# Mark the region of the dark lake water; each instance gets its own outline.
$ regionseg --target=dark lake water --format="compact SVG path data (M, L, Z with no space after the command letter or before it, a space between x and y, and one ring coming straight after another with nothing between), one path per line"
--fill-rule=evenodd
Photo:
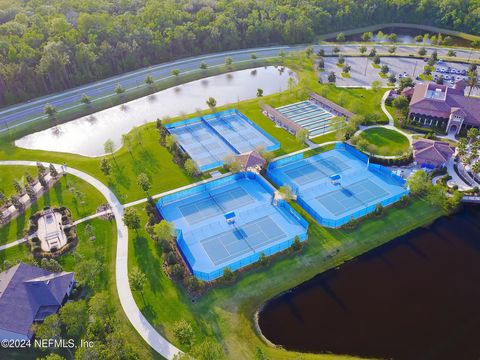
M382 31L386 35L394 33L397 34L398 38L397 42L402 43L416 43L415 38L418 35L422 35L428 33L430 38L433 35L437 36L439 33L434 33L424 30L411 28L401 27L385 27L387 28L382 28L373 32L374 38L370 41L379 42L389 42L386 37L379 38L375 37L378 31ZM471 43L470 41L456 36L450 35L442 34L442 37L450 36L453 40L451 45L458 46L462 46L469 47ZM345 37L347 42L350 41L362 41L361 37L362 33L356 33L358 34L346 35ZM326 40L335 42L337 40L334 38ZM431 44L430 40L422 43L425 44Z
M444 359L467 360L480 358L480 207L468 206L459 214L439 219L429 228L418 229L333 270L329 271L270 301L259 314L259 325L264 335L272 342L288 349L306 352L345 354L367 357L399 359Z

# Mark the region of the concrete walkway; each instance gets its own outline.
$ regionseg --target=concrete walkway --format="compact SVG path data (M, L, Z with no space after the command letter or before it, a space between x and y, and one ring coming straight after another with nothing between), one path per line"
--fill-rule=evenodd
M126 315L133 326L146 342L156 351L164 357L170 360L181 351L159 334L143 315L137 305L134 299L129 285L128 272L128 230L122 219L124 208L110 189L97 179L81 171L68 167L65 172L78 177L87 182L101 192L107 200L116 219L117 233L116 269L116 283L118 295L123 309ZM36 166L37 161L0 161L0 165L21 166ZM56 164L53 165L60 170L59 173L63 172L63 166ZM42 163L48 167L50 163Z
M448 174L452 177L453 182L457 185L459 190L462 191L467 191L472 189L473 187L468 184L466 184L463 180L457 173L454 168L454 161L452 157L447 164L447 170Z
M27 241L29 239L27 238L22 238L17 240L0 246L0 251L6 250L7 249L18 245Z
M387 117L389 121L389 123L388 125L393 127L394 125L394 120L392 116L386 108L385 103L385 102L389 95L391 90L387 90L384 94L381 100L381 108L384 113Z

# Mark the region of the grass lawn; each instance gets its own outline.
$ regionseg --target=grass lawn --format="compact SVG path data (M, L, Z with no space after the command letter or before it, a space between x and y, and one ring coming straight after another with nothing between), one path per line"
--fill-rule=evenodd
M297 205L292 205L311 222L308 241L301 254L288 254L273 260L269 265L243 273L234 285L216 287L195 302L190 299L181 288L167 278L162 271L162 261L159 249L142 229L138 234L130 231L129 268L138 267L147 275L148 280L144 292L144 301L138 292L134 294L137 302L144 313L157 329L175 344L180 345L172 335L174 322L184 319L193 324L197 343L207 337L213 337L224 346L230 359L253 359L256 347L261 347L271 359L298 359L300 356L305 359L339 359L344 357L327 354L319 355L297 353L269 347L262 342L254 329L253 318L260 305L270 298L297 285L326 270L337 266L351 259L415 228L430 223L443 213L422 200L416 200L405 209L393 208L388 210L382 218L363 221L357 229L351 231L325 228L318 225ZM147 220L142 207L138 206L138 211L142 217L142 224ZM338 249L339 253L330 258L326 255L333 254Z
M28 221L29 217L46 206L54 207L57 206L64 206L70 209L74 220L76 220L94 214L98 206L106 202L100 192L84 181L72 175L67 175L66 177L62 177L50 190L35 202L21 215L12 221L0 228L0 244L2 244L17 240L23 236L24 231L28 226ZM32 176L36 176L37 168L18 166L0 166L0 171L4 174L8 175L4 177L14 178L18 179L28 170ZM7 181L5 185L9 185L12 181ZM13 192L5 193L13 196Z
M315 137L310 139L313 143L317 144L321 144L327 142L333 141L337 141L337 133L338 132L334 131L332 132Z
M25 173L28 172L32 177L36 178L37 173L37 169L34 167L28 167L20 166L22 167L12 166L2 166L0 173L0 190L4 195L5 197L9 197L17 193L13 185L14 180L18 181L23 187L26 183Z
M395 155L399 155L408 152L410 148L409 140L404 135L397 131L389 129L379 127L365 130L359 136L359 138L365 139L372 147L371 151L378 155L390 156Z

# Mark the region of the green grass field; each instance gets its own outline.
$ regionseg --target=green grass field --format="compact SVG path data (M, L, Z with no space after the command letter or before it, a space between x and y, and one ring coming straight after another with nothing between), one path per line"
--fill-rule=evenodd
M364 131L358 137L365 140L371 145L370 151L374 153L374 154L387 156L398 155L408 152L410 148L409 140L404 135L397 131L378 127L379 128L371 128Z

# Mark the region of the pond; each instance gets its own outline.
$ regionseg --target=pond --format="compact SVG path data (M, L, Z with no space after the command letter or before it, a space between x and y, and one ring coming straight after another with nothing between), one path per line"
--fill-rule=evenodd
M101 111L40 132L28 135L16 141L15 145L23 148L41 150L66 152L94 157L104 155L103 143L110 138L114 141L116 148L120 147L122 134L128 133L134 127L168 116L172 117L189 114L207 108L206 101L209 97L215 97L218 106L233 103L256 97L257 89L262 88L265 96L288 89L288 78L295 78L295 74L288 68L271 66L257 68L238 71L210 77L184 84Z
M438 33L434 33L424 30L412 28L404 27L387 27L379 29L373 32L374 36L370 41L375 42L389 42L386 36L379 38L377 35L379 31L387 35L394 33L397 35L397 43L417 43L414 38L418 35L422 35L429 34L429 39L422 42L424 44L429 44L433 43L429 40L433 35L438 37ZM469 47L471 46L471 41L466 39L461 38L456 36L442 34L442 37L450 36L452 39L452 43L447 45ZM344 40L347 42L357 41L356 42L362 41L361 37L363 33L356 33L358 34L346 35ZM326 39L329 41L336 42L336 38Z
M272 342L290 350L319 353L347 354L364 357L403 359L478 359L480 355L478 336L480 328L480 208L471 205L455 216L441 218L429 227L416 230L333 270L324 273L268 302L259 314L259 325L264 336Z

